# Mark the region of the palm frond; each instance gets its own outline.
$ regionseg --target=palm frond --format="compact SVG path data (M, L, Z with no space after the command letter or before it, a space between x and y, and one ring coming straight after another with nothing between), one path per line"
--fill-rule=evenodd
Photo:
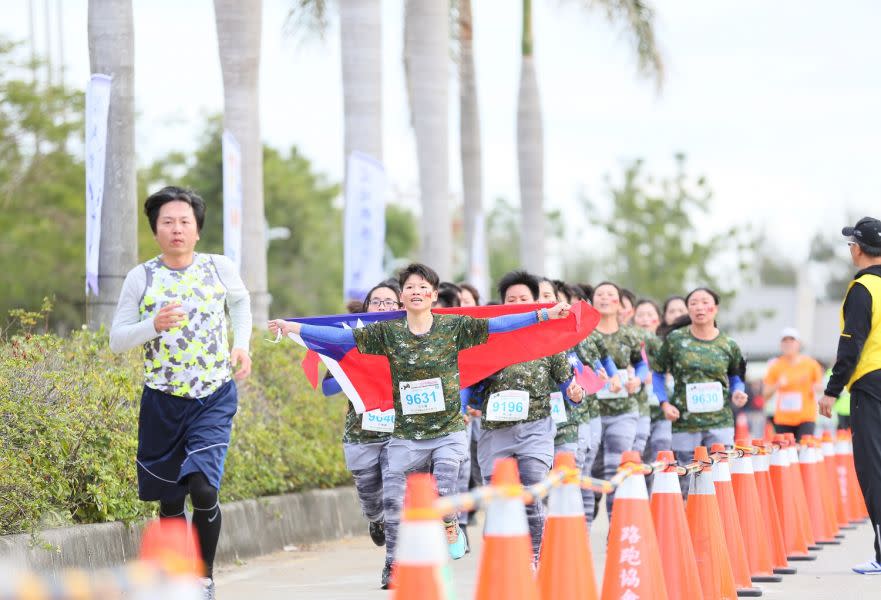
M665 70L663 57L657 41L655 29L655 10L647 0L578 0L578 3L589 9L603 10L611 24L622 27L626 36L631 38L635 49L639 74L647 78L654 79L657 89L661 89L664 79Z
M313 35L322 38L328 28L329 20L330 4L329 0L291 0L291 6L284 24L284 34L296 38L305 38Z

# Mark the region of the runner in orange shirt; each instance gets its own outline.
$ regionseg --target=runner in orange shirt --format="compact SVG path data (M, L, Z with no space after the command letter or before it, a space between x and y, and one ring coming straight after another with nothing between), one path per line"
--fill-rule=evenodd
M804 435L813 435L817 416L817 406L816 393L823 390L823 371L821 365L814 359L801 353L801 343L798 331L793 328L787 328L782 331L781 348L782 356L772 360L764 380L764 395L766 399L776 393L776 403L774 417L775 430L779 433L793 433L798 440Z

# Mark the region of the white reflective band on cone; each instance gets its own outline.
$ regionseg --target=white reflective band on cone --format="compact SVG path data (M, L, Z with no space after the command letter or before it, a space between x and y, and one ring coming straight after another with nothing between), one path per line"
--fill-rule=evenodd
M800 463L797 450L794 446L791 446L786 449L787 456L790 464L796 464Z
M834 443L830 442L824 442L822 445L822 449L824 458L833 457L835 456L835 447Z
M731 474L740 474L753 475L752 459L748 456L736 458L731 460Z
M506 536L515 537L529 534L529 530L524 505L520 497L512 499L504 498L493 500L486 509L486 522L484 532L484 536Z
M572 484L563 484L551 489L548 500L548 517L555 516L584 516L583 500L580 487Z
M788 467L790 464L788 457L788 453L782 449L771 453L770 458L770 466Z
M813 464L817 462L814 451L813 447L801 447L799 454L799 462L802 464Z
M402 521L399 527L399 534L396 551L395 562L404 565L441 565L446 562L449 552L443 528L438 521Z
M670 493L681 494L681 487L679 481L679 476L673 472L659 472L654 475L652 490L652 495L660 493Z
M761 454L757 454L752 456L752 465L754 472L765 472L769 470L769 464L770 460L768 455Z
M690 489L689 495L711 495L715 496L714 478L712 472L708 471L698 473L694 473L694 477L693 484Z
M847 455L852 453L849 443L845 440L841 440L836 443L835 450L836 448L836 454L841 455Z
M730 469L727 460L724 460L713 464L712 468L713 480L720 482L731 482Z
M615 498L628 499L648 500L648 495L643 474L638 475L632 475L626 478L617 489L615 493Z

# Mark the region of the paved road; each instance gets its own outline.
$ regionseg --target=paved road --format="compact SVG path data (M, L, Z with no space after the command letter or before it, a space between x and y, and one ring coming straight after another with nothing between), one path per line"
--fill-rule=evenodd
M384 554L367 536L309 547L304 547L251 560L240 566L223 568L217 575L217 596L219 600L264 600L319 599L334 600L387 598L389 593L379 589L379 580ZM872 532L870 526L863 525L846 533L846 538L840 546L829 546L818 552L818 561L792 564L799 570L796 575L784 576L783 582L761 584L765 598L779 599L822 600L843 596L848 600L881 600L881 576L859 576L849 571L852 565L868 559L871 555ZM453 563L458 600L471 599L473 595L480 555L479 540L475 540L476 548L464 558ZM605 555L606 520L602 514L593 529L591 538L596 574L601 580Z

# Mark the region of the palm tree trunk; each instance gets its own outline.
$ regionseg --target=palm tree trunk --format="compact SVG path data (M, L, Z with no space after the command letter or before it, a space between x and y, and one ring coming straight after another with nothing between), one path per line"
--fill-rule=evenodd
M382 163L382 5L381 0L339 0L342 75L344 103L344 161L354 151L364 152Z
M451 224L448 191L448 97L449 23L448 2L444 0L408 0L405 11L405 64L412 120L415 133L419 167L422 214L421 225L421 260L434 268L442 279L449 279L452 273Z
M521 231L520 250L522 267L533 273L543 274L545 269L545 219L543 205L543 134L541 108L533 54L532 19L531 0L523 0L523 19L521 65L517 121L518 164L521 206Z
M134 137L134 34L131 0L88 0L88 35L91 72L112 75L112 82L109 109L99 263L99 295L87 298L87 321L92 329L104 325L109 328L125 275L137 263L137 203Z
M468 254L468 269L466 269L466 279L470 279L484 298L488 296L488 283L489 271L486 248L478 249L475 245L475 240L482 240L485 247L486 239L484 232L478 232L477 227L486 228L480 216L482 212L482 167L481 130L473 51L473 25L471 0L459 0L460 57L459 66L460 96L460 152L462 167L464 210L464 221L465 241Z
M264 323L268 320L269 298L267 290L266 228L263 191L263 152L260 131L259 108L259 77L262 10L262 0L214 0L219 53L224 83L224 128L232 133L241 147L243 208L242 223L242 277L251 294L253 319L255 323Z

